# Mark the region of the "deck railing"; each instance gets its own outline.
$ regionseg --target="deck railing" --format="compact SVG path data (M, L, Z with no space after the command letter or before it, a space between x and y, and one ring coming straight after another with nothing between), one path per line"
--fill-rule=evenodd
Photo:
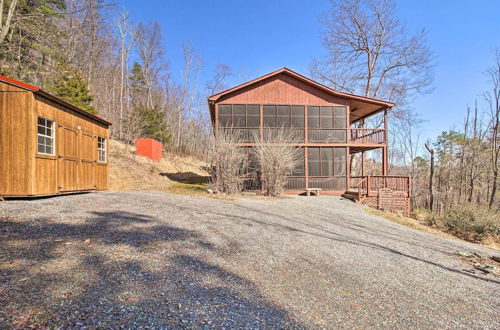
M363 144L380 144L385 143L385 129L361 128L350 128L350 142L354 143Z
M406 176L354 176L350 178L350 190L359 191L360 187L366 192L367 196L372 195L376 195L380 189L386 188L390 189L394 191L406 192L408 197L410 196L410 178Z
M346 129L314 129L308 128L308 142L313 143L346 143L347 136Z
M306 129L302 128L289 128L294 131L295 140L294 143L305 143L306 133L307 131L307 143L336 143L343 144L347 143L358 144L384 144L386 141L386 129L362 128L348 128L336 129L330 128L326 129L314 128L310 128ZM237 130L242 143L255 143L255 136L266 136L278 130L277 128L264 128L262 131L258 128L231 128L229 129ZM226 128L220 128L221 131Z

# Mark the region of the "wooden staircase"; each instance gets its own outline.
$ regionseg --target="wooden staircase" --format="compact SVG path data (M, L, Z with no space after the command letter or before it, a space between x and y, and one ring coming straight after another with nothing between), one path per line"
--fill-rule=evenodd
M395 176L363 176L359 177L351 177L351 182L350 189L345 192L342 197L352 200L357 204L364 204L376 208L402 214L409 217L410 211L410 200L411 196L410 181L409 177Z
M343 194L341 196L347 199L353 200L354 202L358 204L361 203L359 196L359 194L357 191L353 191L349 190L350 191L347 191Z

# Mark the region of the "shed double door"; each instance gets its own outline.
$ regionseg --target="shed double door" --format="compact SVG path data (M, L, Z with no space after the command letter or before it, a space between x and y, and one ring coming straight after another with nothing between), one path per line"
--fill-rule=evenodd
M62 192L79 190L79 177L78 172L79 168L78 145L78 129L64 124L59 124L56 139L58 143L57 149L58 153L57 162L57 178L58 190Z

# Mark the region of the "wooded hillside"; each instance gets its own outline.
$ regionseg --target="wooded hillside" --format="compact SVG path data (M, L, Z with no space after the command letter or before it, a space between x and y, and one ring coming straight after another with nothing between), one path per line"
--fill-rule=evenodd
M1 0L0 5L0 74L39 86L111 122L111 138L130 144L137 137L150 137L161 141L171 153L203 156L207 149L210 126L205 97L226 88L224 81L232 75L231 67L219 63L214 69L205 67L200 53L188 41L182 46L184 63L181 80L177 81L170 76L168 56L159 22L133 22L128 13L106 0ZM476 106L470 108L461 127L445 131L425 148L420 134L425 121L411 105L413 96L432 91L432 76L435 58L427 43L425 30L413 33L397 18L395 1L374 1L332 0L332 9L323 16L323 43L327 54L312 63L311 76L333 88L397 103L390 113L390 167L389 174L408 175L412 177L413 207L424 207L440 212L464 202L498 208L498 181L500 89L500 52L496 52L490 65L485 64L485 78L491 88L479 96L471 96L471 105L477 97ZM201 69L213 71L213 78L206 82L200 82ZM450 127L461 122L458 116L443 125ZM367 155L375 163L380 162L380 155ZM376 118L371 125L380 125ZM374 166L373 175L379 166Z
M0 5L0 74L39 86L70 102L102 117L112 122L111 137L126 142L131 142L138 136L155 138L168 146L170 153L202 155L207 138L209 121L206 106L206 96L224 88L222 81L232 73L227 65L218 65L213 80L204 84L199 84L199 73L203 66L201 55L187 42L183 45L184 65L182 81L174 81L169 75L169 65L163 40L160 24L156 21L132 23L127 12L118 10L111 2L104 0L1 0Z

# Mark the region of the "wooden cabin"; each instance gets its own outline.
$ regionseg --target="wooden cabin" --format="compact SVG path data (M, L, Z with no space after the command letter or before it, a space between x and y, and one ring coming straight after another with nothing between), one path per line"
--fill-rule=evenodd
M110 123L62 100L34 86L1 76L0 77L0 197L23 197L53 195L86 191L106 190L108 186L108 131Z
M410 211L410 185L408 177L388 176L388 130L387 113L395 104L385 101L336 91L286 68L274 72L209 97L208 101L212 124L216 133L226 129L235 129L239 131L242 146L252 147L255 134L272 134L272 130L284 126L295 131L298 140L292 144L302 149L302 160L288 179L286 188L288 193L304 193L307 188L319 188L324 193L332 195L342 195L358 202L408 215ZM375 176L365 175L365 151L380 149L382 153L381 175ZM361 176L351 176L350 162L351 156L362 153ZM384 128L369 128L364 125L367 118L383 112ZM260 178L249 178L248 189L258 189Z

